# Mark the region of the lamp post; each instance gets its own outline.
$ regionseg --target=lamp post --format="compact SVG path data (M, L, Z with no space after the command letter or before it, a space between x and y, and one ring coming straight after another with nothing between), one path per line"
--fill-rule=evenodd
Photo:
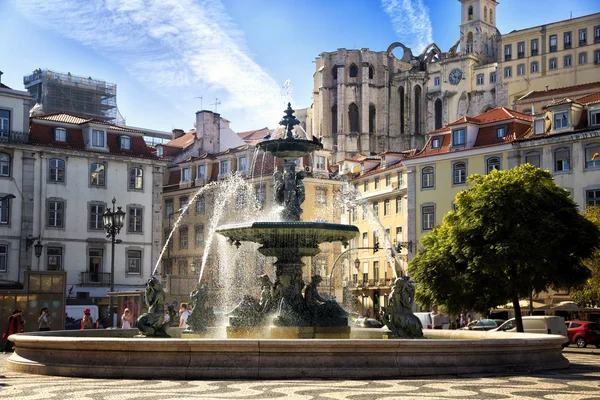
M41 242L39 237L37 243L33 246L34 248L35 256L36 256L38 260L37 264L37 269L39 272L40 268L40 257L41 257L44 245Z
M115 212L115 206L116 200L113 196L112 203L112 210L108 209L106 211L103 215L104 226L107 233L107 237L111 237L111 264L110 287L110 293L114 292L114 274L115 252L116 235L119 233L124 224L125 212L121 210L121 207L117 207ZM114 328L114 323L113 296L109 295L109 308L110 326Z

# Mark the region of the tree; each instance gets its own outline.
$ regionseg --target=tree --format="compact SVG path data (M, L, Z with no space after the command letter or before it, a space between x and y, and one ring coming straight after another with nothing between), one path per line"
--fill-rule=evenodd
M563 289L577 286L586 281L591 273L583 263L599 244L600 230L580 213L566 191L555 184L549 172L526 164L507 171L494 171L487 176L475 175L469 177L470 188L458 194L455 202L458 210L450 212L444 217L442 225L436 228L421 241L425 248L411 261L409 270L414 280L418 282L417 300L425 304L442 303L450 313L472 308L482 312L509 301L513 303L518 332L523 330L519 298L528 297L532 291L541 292L549 288Z
M591 277L580 287L574 288L570 291L570 295L575 299L580 306L586 307L596 307L600 306L600 249L596 249L591 257L584 261L584 263L589 269L591 273ZM589 206L584 213L585 217L592 221L600 229L600 206Z

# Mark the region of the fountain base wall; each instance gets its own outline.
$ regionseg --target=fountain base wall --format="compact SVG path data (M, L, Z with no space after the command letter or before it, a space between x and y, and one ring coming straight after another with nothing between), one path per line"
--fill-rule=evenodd
M566 368L570 364L562 354L563 336L493 332L424 331L425 336L434 335L437 339L350 339L346 340L324 339L305 340L301 339L180 339L132 338L134 330L99 330L95 331L61 331L29 333L11 336L15 343L15 353L8 358L7 366L10 371L49 375L102 378L177 379L272 379L317 378L374 379L408 376L456 374L490 372L522 372ZM384 331L368 330L374 335L383 335Z

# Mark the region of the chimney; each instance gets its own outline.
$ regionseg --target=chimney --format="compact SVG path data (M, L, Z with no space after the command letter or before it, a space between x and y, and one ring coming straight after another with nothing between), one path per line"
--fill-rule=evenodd
M173 135L173 139L176 139L184 135L186 133L181 129L173 129L172 131Z
M532 104L531 111L531 112L532 117L535 113L535 107L533 102Z
M545 90L548 91L549 90L549 86L547 85L545 85Z
M0 84L1 82L1 77L3 74L2 70L1 72L0 70Z

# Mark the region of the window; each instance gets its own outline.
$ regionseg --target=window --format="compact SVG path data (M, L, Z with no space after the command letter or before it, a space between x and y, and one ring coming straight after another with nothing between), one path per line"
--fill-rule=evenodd
M52 271L59 271L63 270L63 249L60 247L47 247L47 270Z
M47 223L48 227L58 228L62 228L64 225L64 201L48 201L48 213L47 217L48 217Z
M165 213L167 217L171 215L173 215L174 209L173 203L173 199L168 199L166 200L165 201Z
M8 224L10 221L10 199L6 198L0 201L0 224Z
M479 85L483 85L484 83L484 74L478 74L476 78L476 84Z
M517 67L517 75L519 75L520 76L525 74L525 64L519 64Z
M467 36L466 49L466 53L469 54L473 53L473 34L472 32L468 32Z
M567 128L568 126L568 114L567 110L562 112L555 112L554 115L554 129L558 129Z
M535 73L539 72L539 65L537 61L531 63L531 73Z
M375 177L377 178L374 178L374 188L375 190L379 189L379 177Z
M10 129L10 111L0 109L0 141L8 141L8 136Z
M189 167L187 168L182 168L181 171L181 182L187 182L191 181L191 172Z
M540 168L541 166L541 162L540 153L536 152L530 152L532 153L527 153L525 156L525 163L528 163L533 166Z
M595 50L594 55L594 62L595 64L599 64L600 62L600 50Z
M316 204L319 205L326 206L327 202L327 189L323 187L319 187L317 186L315 191L316 195L315 196Z
M105 204L90 204L89 225L89 230L103 230L104 228L103 219L103 215L105 211Z
M371 66L369 66L368 74L369 78L369 79L373 79L374 77L374 68Z
M556 69L557 67L557 59L555 58L551 58L549 61L549 69L552 70Z
M439 137L435 137L432 139L432 143L431 145L432 149L436 149L440 148L441 144L441 138Z
M490 157L486 162L486 168L487 174L489 174L494 170L500 170L500 158L498 157Z
M337 66L334 66L331 71L332 77L333 80L337 80Z
M594 29L594 43L600 43L600 26L595 26Z
M590 191L586 191L586 204L589 206L600 206L600 190L588 190Z
M565 32L564 35L564 49L570 49L572 46L572 37L571 32Z
M363 279L363 283L366 285L368 282L368 275L369 277L368 270L369 269L368 266L369 266L368 262L363 262L363 275L362 273Z
M54 140L58 142L66 142L67 140L67 133L66 129L62 128L55 128L54 131Z
M368 132L373 134L376 130L376 109L374 105L370 105L369 108L369 123Z
M131 138L127 136L123 136L119 137L119 147L124 150L130 150L131 148Z
M587 64L587 52L584 52L579 54L579 63L580 65Z
M195 227L194 242L196 248L203 246L204 240L204 226L202 225L196 225Z
M366 179L363 183L363 192L367 192L368 190L368 185L369 181L367 180Z
M400 214L402 211L402 198L403 197L399 196L397 197L396 198L396 214Z
M380 274L379 273L379 261L374 261L373 264L373 272L374 272L373 276L374 284L377 285L378 283Z
M466 164L463 162L458 162L453 165L453 182L456 186L458 184L462 184L466 183L467 171Z
M197 179L202 179L206 178L206 165L201 165L197 166Z
M473 7L471 6L469 6L468 11L468 20L473 20Z
M362 247L368 247L368 234L367 232L363 232L362 237Z
M510 78L512 75L512 67L505 67L504 72L504 77L506 78Z
M195 208L195 212L198 213L203 214L205 211L205 200L204 196L201 196L201 195L196 198ZM258 195L257 198L258 200Z
M0 153L0 176L7 177L11 176L10 175L11 160L9 155L5 153Z
M434 77L434 86L440 86L441 82L441 80L439 76L435 76L437 77Z
M238 171L242 172L247 171L248 171L248 158L246 157L240 157L238 161L239 161Z
M525 42L518 42L517 46L518 58L519 59L524 58L525 56Z
M356 78L358 75L358 69L356 65L354 64L352 64L349 69L349 76L352 78Z
M8 268L8 246L6 245L0 245L0 272L7 272Z
M325 157L321 156L317 156L316 159L316 169L323 170L327 169L326 168Z
M491 72L490 75L490 83L495 83L496 81L496 72Z
M179 199L179 206L180 210L184 209L188 204L188 196L181 196Z
M544 119L536 119L534 122L534 133L536 134L540 134L545 133L545 124Z
M227 160L222 160L220 163L220 175L224 175L229 173L229 161Z
M600 125L600 110L594 110L590 111L590 125L596 126L594 125Z
M105 145L105 132L101 130L92 130L92 146L95 147L104 147Z
M391 185L391 174L387 174L385 177L385 186L388 187Z
M368 219L368 205L366 202L362 207L362 217L363 221Z
M378 216L379 214L379 203L378 201L374 201L373 204L373 212L375 216Z
M435 221L434 216L435 209L434 206L424 206L426 207L422 207L422 230L432 230L435 225Z
M567 55L565 56L564 57L564 67L568 67L572 66L572 57L571 55Z
M135 167L130 169L129 178L129 189L136 190L142 190L143 188L143 169L139 167Z
M600 167L600 143L595 143L590 145L586 146L585 151L586 168L593 167Z
M179 249L187 249L188 245L188 228L187 226L183 226L179 228Z
M127 250L127 274L141 274L141 262L142 254L141 250Z
M582 46L587 44L587 28L584 28L579 30L579 46Z
M434 187L434 168L430 166L428 167L424 167L422 170L422 188L430 188Z
M143 229L142 220L143 222L143 212L142 208L130 207L128 211L128 232L137 233L142 233Z
M417 84L414 88L414 121L415 133L421 133L421 106L422 108L421 89Z
M442 117L443 119L442 113L443 115L442 108L442 100L438 98L435 102L434 105L434 123L435 121L434 129L438 129L442 128Z
M65 162L60 159L49 159L49 182L65 182Z
M506 127L498 127L496 130L496 135L497 139L502 139L506 137Z
M511 56L512 50L512 45L510 44L504 46L504 55L505 61L510 61L512 58L512 54Z
M557 35L550 35L549 40L549 51L552 52L556 52L557 50Z
M163 148L162 146L158 146L157 149L157 155L158 157L162 157L164 153Z
M92 163L90 166L90 186L105 186L105 165L102 163Z
M465 131L464 129L461 129L453 131L453 146L465 145Z
M398 243L403 241L403 238L402 227L396 227L396 234L395 241Z
M391 214L390 201L391 200L387 199L385 200L384 201L384 216L387 216Z
M531 56L535 56L538 55L538 39L535 39L531 40Z
M401 187L403 184L403 176L402 172L398 172L397 177L398 187Z
M331 132L333 133L337 133L338 129L337 128L338 109L336 104L334 104L331 109Z
M560 148L554 151L554 158L555 172L561 172L570 170L570 152L568 148Z

